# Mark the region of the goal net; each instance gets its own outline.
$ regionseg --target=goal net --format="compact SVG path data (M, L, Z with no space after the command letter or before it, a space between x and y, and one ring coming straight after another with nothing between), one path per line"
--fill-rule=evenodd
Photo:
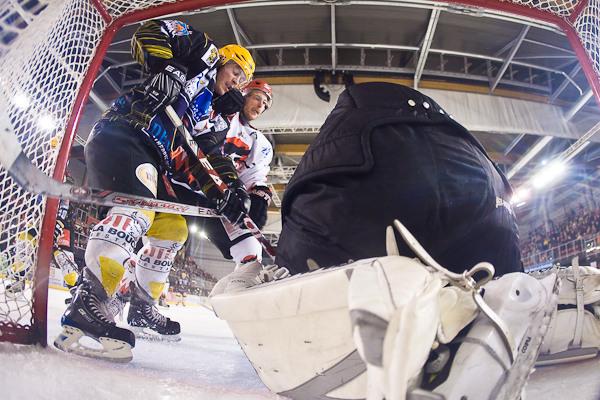
M151 0L8 0L0 3L0 129L10 129L17 135L26 154L44 172L58 180L63 180L69 151L74 139L76 127L107 48L117 30L127 24L193 9L226 4L223 0L168 1ZM26 344L39 343L46 346L46 325L48 276L54 228L58 202L25 192L0 168L0 340ZM464 0L446 2L501 11L555 24L564 31L579 59L596 97L600 101L600 0Z

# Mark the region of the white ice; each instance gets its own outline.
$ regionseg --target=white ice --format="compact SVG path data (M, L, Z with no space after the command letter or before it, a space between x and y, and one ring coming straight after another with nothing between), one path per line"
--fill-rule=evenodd
M50 344L60 331L59 320L65 307L64 300L68 293L50 288L48 340L50 345L46 348L0 344L0 400L50 399L131 400L219 399L230 400L269 399L284 399L269 391L262 383L239 347L226 324L206 308L198 306L173 306L160 310L170 317L182 323L182 341L178 343L153 342L138 340L134 349L134 360L127 364L118 364L76 356L59 351ZM600 358L567 365L541 368L534 372L527 387L528 400L556 400L560 399L585 400L600 400Z

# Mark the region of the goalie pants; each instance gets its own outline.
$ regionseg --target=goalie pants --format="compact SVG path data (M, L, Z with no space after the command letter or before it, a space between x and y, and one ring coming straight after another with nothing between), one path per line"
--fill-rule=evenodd
M497 275L521 270L516 220L509 203L512 192L507 180L486 154L479 142L463 127L448 117L446 112L430 98L408 87L382 83L370 83L352 86L340 95L337 105L328 117L315 140L303 157L286 190L282 206L282 231L278 245L276 263L295 273L307 271L307 259L312 259L323 267L338 265L349 261L385 255L385 228L398 218L434 258L444 267L459 273L484 260L495 265ZM401 255L415 256L401 238L397 237Z

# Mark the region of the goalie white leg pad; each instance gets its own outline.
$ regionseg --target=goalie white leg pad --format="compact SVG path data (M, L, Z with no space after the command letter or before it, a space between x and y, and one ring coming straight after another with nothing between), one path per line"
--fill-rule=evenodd
M64 351L80 355L86 357L91 357L116 362L126 363L132 360L133 356L131 351L132 347L127 342L105 337L99 337L98 342L102 348L93 348L80 343L80 339L86 336L82 330L71 326L65 325L60 335L55 339L54 344L56 347Z
M600 348L600 272L595 268L579 266L577 259L573 259L573 266L559 272L561 283L558 303L558 307L553 316L550 327L542 345L537 365L547 365L581 360L596 357Z
M409 386L414 383L427 359L440 322L440 312L438 298L442 286L439 277L431 273L418 261L404 257L390 257L383 259L374 260L368 267L353 269L348 295L348 304L353 325L354 340L360 355L367 364L368 379L367 400L391 399L404 399Z
M503 340L497 329L487 317L480 313L466 337L462 339L462 343L452 363L448 378L433 391L447 399L484 399L513 398L519 394L530 372L549 322L551 313L556 301L556 275L552 274L542 281L522 273L512 273L490 282L484 286L485 290L484 298L486 302L504 322L518 345L517 357L513 363Z
M218 316L227 321L242 348L263 382L272 391L296 399L322 398L349 399L364 399L366 394L366 367L356 351L352 335L352 326L348 310L348 289L351 270L369 266L374 258L335 268L323 269L252 287L240 292L229 292L216 295L209 300Z

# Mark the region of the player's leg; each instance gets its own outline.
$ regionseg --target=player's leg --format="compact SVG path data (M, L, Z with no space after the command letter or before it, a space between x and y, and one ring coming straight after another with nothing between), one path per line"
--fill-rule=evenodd
M35 254L35 246L37 242L37 230L27 222L23 221L23 225L21 226L21 230L17 235L15 245L11 253L12 257L10 269L6 272L12 277L12 282L6 285L5 289L5 293L8 297L15 298L22 295L26 287L26 283L30 273L30 267L33 262L33 258Z
M210 295L215 295L224 292L239 290L255 285L259 283L257 279L263 269L262 260L262 246L254 236L246 229L235 226L223 219L196 218L193 223L197 223L211 241L221 252L224 258L233 260L235 263L235 268L233 272L217 282Z
M154 213L126 208L115 207L91 230L85 254L85 265L80 283L77 288L72 301L65 312L61 320L63 331L55 341L55 345L62 350L75 352L82 355L128 361L132 358L131 349L135 344L135 338L131 331L116 326L112 317L106 309L106 302L113 297L125 272L125 264L130 258L136 244L149 229L154 218ZM86 146L85 153L90 186L150 196L156 196L157 178L157 162L155 156L137 132L132 132L126 127L99 122L95 127ZM83 336L89 336L102 344L103 349L96 349L84 346L78 340Z
M58 247L53 252L53 259L54 263L58 266L61 271L64 281L68 288L74 287L76 285L79 275L79 267L75 261L74 254L70 251L61 247Z
M162 213L157 213L153 223L146 236L147 241L135 257L135 283L133 287L127 321L131 328L139 335L146 338L160 338L172 341L180 341L180 324L162 315L155 306L165 287L172 266L178 251L182 248L187 238L188 231L185 218L179 215Z

